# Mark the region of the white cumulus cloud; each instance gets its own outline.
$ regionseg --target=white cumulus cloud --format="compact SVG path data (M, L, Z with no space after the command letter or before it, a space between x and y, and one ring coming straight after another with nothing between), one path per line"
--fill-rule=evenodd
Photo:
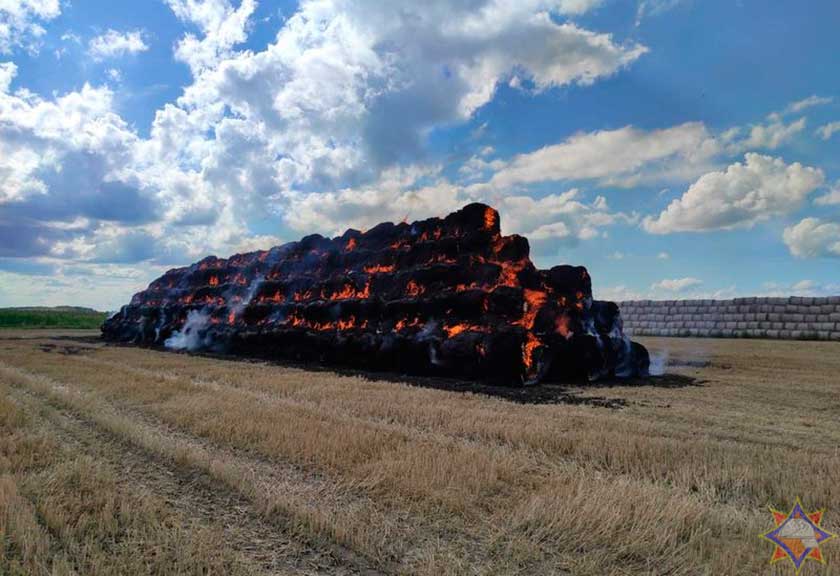
M539 182L590 179L595 179L605 184L632 185L651 173L660 178L695 172L701 167L706 167L709 160L720 151L717 143L702 123L692 122L664 129L647 131L630 126L618 129L575 134L561 143L547 146L535 151L518 155L497 171L484 186L502 189Z
M729 147L730 151L735 152L760 148L765 149L775 149L788 142L804 130L807 122L804 117L787 124L779 117L775 117L768 124L758 124L751 126L746 137L734 141ZM742 131L738 128L726 132L729 137L735 136Z
M840 121L835 121L823 125L817 128L816 133L824 140L828 140L832 137L835 132L840 132Z
M37 50L39 40L46 32L41 23L55 19L61 12L59 0L0 0L0 54L8 54L16 47L21 46L31 51Z
M142 30L136 30L125 32L121 32L110 29L103 34L95 37L90 40L88 47L88 52L94 60L101 61L112 58L117 58L129 54L133 54L146 51L150 48L145 43Z
M814 204L822 206L840 205L840 181L838 181L833 188L823 195L818 197L814 200Z
M656 16L674 8L679 5L685 3L685 0L639 0L636 15L636 26L640 25L644 19L650 16Z
M592 32L570 23L557 23L548 13L571 14L583 12L597 2L533 0L522 2L482 1L465 3L438 0L420 5L413 2L304 1L263 52L234 51L247 30L251 5L244 1L237 10L224 0L169 0L178 17L199 27L203 38L187 36L177 47L177 54L191 64L195 78L178 102L157 112L149 153L170 157L178 153L179 161L200 169L212 189L237 197L237 209L265 211L266 203L274 204L292 227L301 219L290 203L323 191L339 191L323 197L324 225L333 219L326 208L357 193L367 195L384 171L422 156L427 133L434 127L464 121L494 97L496 86L514 73L530 80L535 91L573 83L586 84L620 70L646 52L641 45L616 43L609 35ZM499 162L479 157L465 172L498 169ZM194 43L210 42L209 56Z
M810 258L822 256L833 257L840 257L840 224L835 222L827 221L817 218L810 217L802 220L795 225L784 229L783 238L792 255L801 258Z
M246 41L249 20L257 6L256 0L243 0L237 9L227 0L165 0L179 19L197 26L203 35L202 39L191 33L187 34L176 46L176 56L190 66L194 73L198 73L207 68L215 66L220 60L230 57L235 46Z
M569 241L588 240L600 236L602 229L619 223L630 224L637 222L636 215L611 211L604 197L598 196L592 201L587 202L578 188L557 194L551 194L538 198L526 195L495 194L480 199L498 208L502 216L502 225L506 233L519 233L533 240L543 240L556 239Z
M744 163L737 162L728 166L725 170L708 173L699 178L681 197L672 201L669 206L656 217L646 217L642 225L647 232L658 234L690 231L694 232L752 226L758 222L794 211L801 205L807 196L823 183L824 177L821 170L796 163L787 164L780 158L775 158L754 153L746 153Z
M0 93L8 92L12 81L17 73L17 66L12 62L7 62L3 63L0 63Z
M452 183L441 176L439 167L428 168L414 166L386 170L378 181L368 186L344 189L336 192L318 192L291 195L288 201L287 220L291 227L301 231L317 231L328 234L341 233L348 227L366 229L382 221L414 220L442 214L459 208L469 202L482 201L498 209L502 217L501 225L504 233L520 233L535 242L551 240L572 243L601 236L604 229L619 224L636 224L638 219L637 215L611 211L605 199L600 196L591 201L584 200L581 191L577 189L537 198L531 196L489 192L481 196L472 196L462 187Z
M833 102L833 97L824 97L816 95L812 95L808 97L792 103L786 108L786 112L791 113L798 113L808 108L828 104Z
M651 286L652 291L659 289L671 292L681 292L698 285L702 284L702 280L692 277L682 277L684 278L664 279L655 283Z

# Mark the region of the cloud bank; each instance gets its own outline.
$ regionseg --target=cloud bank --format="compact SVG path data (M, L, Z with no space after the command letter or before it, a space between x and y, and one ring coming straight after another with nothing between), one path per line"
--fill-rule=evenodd
M646 231L656 234L666 234L676 232L697 232L749 227L775 216L791 213L802 205L806 197L823 183L824 176L821 170L796 163L786 164L783 159L747 152L743 163L739 162L730 165L723 171L710 172L702 176L679 198L674 200L656 217L646 217L642 225Z

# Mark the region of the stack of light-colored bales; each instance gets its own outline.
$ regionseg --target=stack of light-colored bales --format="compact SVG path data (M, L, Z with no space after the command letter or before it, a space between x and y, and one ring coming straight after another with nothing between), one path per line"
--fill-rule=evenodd
M840 296L832 297L756 297L727 300L680 300L656 301L646 300L621 302L620 307L626 331L633 335L714 337L736 337L826 340L840 341Z

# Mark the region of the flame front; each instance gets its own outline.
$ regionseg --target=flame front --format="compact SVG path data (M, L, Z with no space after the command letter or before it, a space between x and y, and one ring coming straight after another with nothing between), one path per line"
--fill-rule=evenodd
M458 323L460 324L447 325L443 327L443 329L447 336L447 338L452 338L464 332L489 332L489 328L483 325L464 323Z
M394 272L396 268L394 264L388 265L375 264L377 265L365 266L363 269L365 273L370 274L381 274Z
M145 312L155 310L152 321L166 333L183 326L188 312L195 310L207 315L207 323L230 332L252 328L266 334L284 330L303 330L321 333L366 331L363 339L347 341L386 342L396 351L416 350L431 354L459 352L455 364L468 357L486 367L499 366L496 356L516 352L517 358L508 362L530 379L538 371L541 345L550 354L555 342L576 338L586 333L581 323L592 304L588 273L554 277L536 269L529 258L527 242L516 236L501 236L498 213L488 206L470 212L469 218L439 219L380 227L368 233L354 232L331 240L313 235L296 244L224 259L209 257L190 267L171 271L132 299L131 305ZM136 316L133 326L145 326ZM504 333L506 340L496 340L497 333Z

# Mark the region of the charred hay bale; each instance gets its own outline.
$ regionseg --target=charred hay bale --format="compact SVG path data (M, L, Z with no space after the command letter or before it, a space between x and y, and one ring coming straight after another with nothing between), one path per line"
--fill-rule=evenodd
M527 238L501 235L499 213L484 204L471 204L448 216L401 224L383 223L366 232L350 230L332 239L316 234L269 250L235 255L227 259L210 256L188 267L168 271L102 326L105 339L174 347L210 347L236 354L264 356L421 374L434 374L483 379L506 385L541 380L581 380L610 375L629 376L646 373L647 353L624 336L618 307L613 303L592 301L591 278L584 267L562 265L539 271L530 260Z

